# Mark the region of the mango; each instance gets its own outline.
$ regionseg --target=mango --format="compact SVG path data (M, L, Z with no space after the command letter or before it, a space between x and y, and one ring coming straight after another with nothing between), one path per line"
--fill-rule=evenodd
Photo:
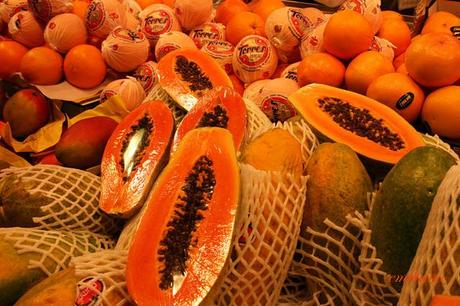
M302 228L302 234L309 225L313 230L323 231L326 227L323 221L327 218L339 226L345 225L346 221L346 215L355 211L363 213L367 206L367 194L373 190L372 183L368 173L355 152L348 145L337 143L323 143L318 146L313 153L307 165L307 173L310 177L307 183L307 199L303 217Z
M371 242L377 249L377 257L383 260L381 270L392 275L405 275L409 269L416 252L424 230L434 197L440 184L448 171L455 163L455 159L448 153L443 150L433 147L426 146L414 149L404 156L391 170L385 178L376 196L370 218Z
M118 123L114 120L110 118L102 116L98 116L80 120L71 126L64 132L56 146L55 156L60 163L67 167L82 169L87 169L99 165L107 142Z
M15 93L12 97L7 100L3 109L3 117L4 121L10 124L13 137L20 140L34 133L49 122L50 114L50 105L46 98L38 91L34 89L22 89Z
M56 273L43 280L28 290L14 305L17 306L41 306L45 305L50 306L75 306L77 279L73 268L69 268Z

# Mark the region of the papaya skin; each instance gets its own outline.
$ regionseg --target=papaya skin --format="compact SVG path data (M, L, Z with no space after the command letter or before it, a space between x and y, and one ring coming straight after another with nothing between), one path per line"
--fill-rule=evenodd
M381 270L392 275L405 275L408 271L414 257L423 233L433 200L438 188L446 173L455 163L455 159L449 153L437 148L427 146L412 150L395 165L385 178L376 196L370 218L371 242L377 249L377 257L383 260Z
M319 145L313 153L307 166L307 173L310 177L307 184L307 200L302 222L301 231L303 233L308 225L315 230L321 231L325 229L324 219L327 218L339 226L345 225L346 221L346 215L355 211L362 213L367 209L367 196L368 192L372 192L372 183L369 176L357 155L351 148L346 145L338 143L324 143Z
M101 161L105 146L113 131L118 124L116 121L110 118L102 116L98 116L80 120L71 126L64 132L56 146L55 154L58 161L65 166L80 169L87 169L98 165Z
M38 283L27 291L15 304L15 306L40 306L44 305L51 306L75 306L77 279L73 268L69 268L67 269L56 273Z
M27 269L29 258L19 255L11 244L5 241L0 239L0 305L11 305L34 283L46 277L44 273L36 269Z

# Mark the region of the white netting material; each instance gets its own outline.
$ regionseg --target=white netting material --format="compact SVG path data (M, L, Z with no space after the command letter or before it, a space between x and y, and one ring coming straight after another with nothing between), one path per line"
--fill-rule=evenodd
M33 216L32 220L36 225L34 228L46 230L51 229L70 230L85 230L96 233L107 234L115 234L119 232L119 227L116 220L107 215L99 209L100 183L100 177L85 171L58 166L48 165L38 165L33 167L16 168L12 167L5 169L0 172L0 181L9 177L14 176L20 180L14 183L23 185L15 187L24 187L24 191L35 197L43 198L43 204L39 209L44 213L39 216ZM2 217L2 209L0 206L0 217ZM13 192L13 189L10 190L6 192ZM22 226L20 223L16 226Z
M361 255L359 256L360 266L360 271L354 277L351 289L351 293L353 297L354 301L357 305L376 306L381 306L386 305L390 306L394 305L398 302L400 295L399 291L395 286L395 282L392 283L392 276L379 269L383 263L381 259L377 257L377 253L376 249L371 243L371 231L368 222L369 218L366 218L366 222L362 224L363 239L361 245ZM445 143L437 136L423 135L427 145L436 147L441 149L452 155L458 162L459 156L451 149L449 145ZM370 206L371 212L374 201L374 196ZM420 243L427 243L422 239Z
M429 305L432 296L437 294L446 295L460 295L460 162L447 172L446 176L439 187L433 202L432 206L423 235L415 256L404 283L398 305L403 306L409 305L414 306L422 306Z
M79 256L89 253L93 253L100 250L113 248L114 242L110 237L83 231L77 232L46 230L29 229L23 228L0 228L0 239L10 243L16 250L19 255L23 255L29 257L29 269L39 269L48 276L68 267L72 257Z
M134 236L140 224L141 218L143 215L145 211L147 206L146 203L150 201L148 197L141 210L126 223L118 239L117 243L115 247L116 250L129 250L130 247L134 238Z
M245 136L245 144L247 144L263 131L265 131L271 128L272 124L270 120L256 104L250 100L244 99L245 104L247 112L247 120Z
M242 191L240 213L236 226L236 233L232 253L226 266L222 279L213 295L213 305L275 305L293 256L300 228L305 197L307 177L294 177L290 174L286 173L259 171L249 165L241 164L241 185Z
M71 264L75 269L76 276L79 281L79 290L87 290L96 291L98 298L98 305L117 306L122 306L135 305L128 292L125 277L125 273L128 251L106 250L73 258ZM93 284L98 281L102 282L105 286L99 291ZM82 282L85 278L89 281Z
M160 100L164 102L168 106L172 113L175 121L176 125L180 123L187 112L178 105L169 95L159 84L156 84L150 91L147 96L144 100L144 102L146 102L154 100Z

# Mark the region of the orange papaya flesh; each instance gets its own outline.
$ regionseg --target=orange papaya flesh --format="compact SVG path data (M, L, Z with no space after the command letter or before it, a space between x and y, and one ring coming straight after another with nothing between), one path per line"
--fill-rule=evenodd
M300 89L290 96L289 100L317 134L321 138L348 145L356 152L368 159L386 164L395 164L403 156L414 148L425 145L423 138L406 120L389 107L365 96L345 90L325 85L311 84Z
M204 127L219 127L228 129L232 133L234 142L238 151L244 137L247 119L246 107L242 98L235 90L229 87L216 87L208 92L198 100L197 104L188 112L179 125L175 134L172 151L174 151L187 132L195 128Z
M430 306L460 306L460 296L450 296L440 295L436 295L432 298Z
M101 164L101 187L100 208L107 213L125 217L129 217L135 213L143 203L153 183L163 167L168 156L169 148L174 130L174 121L171 111L161 100L143 103L122 120L112 134L106 146Z
M197 103L198 98L211 89L217 86L228 86L233 88L233 83L225 71L215 60L205 53L199 50L189 49L179 49L169 53L160 60L157 67L159 82L160 86L183 108L188 111Z
M213 127L206 127L193 130L186 134L170 161L158 179L150 196L143 216L129 252L126 271L127 286L130 294L137 305L198 305L209 293L221 274L230 251L238 209L240 182L236 155L231 133L225 129Z

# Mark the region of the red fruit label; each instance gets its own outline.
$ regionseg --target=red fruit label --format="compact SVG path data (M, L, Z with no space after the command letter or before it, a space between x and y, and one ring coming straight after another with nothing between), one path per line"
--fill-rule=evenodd
M305 32L309 27L313 27L313 23L312 25L309 20L306 19L300 10L294 9L288 9L287 12L288 14L289 28L292 33L297 39L301 39L301 38Z
M382 48L380 44L376 38L377 37L374 37L371 45L369 48L369 50L371 50L378 51L378 52L382 51Z
M101 28L104 23L106 18L104 6L102 2L103 1L95 0L89 4L86 15L86 24L88 29L92 32L94 32Z
M284 121L296 115L296 111L285 96L275 94L266 97L262 100L261 107L262 111L270 118L272 122Z
M347 0L340 6L339 10L352 10L358 13L363 14L365 9L365 1L363 0Z
M113 90L107 89L109 90L105 90L101 93L100 102L102 103L106 101L111 97L117 94L118 93Z
M237 61L247 70L252 71L260 69L264 65L268 62L272 55L272 52L270 44L268 40L262 37L258 36L248 36L239 43L237 51Z
M55 29L56 25L54 22L50 22L48 25L48 28L51 30Z
M23 11L27 11L29 10L29 6L27 2L22 2L13 7L10 13L9 18L10 18L16 14L17 13ZM8 1L5 1L4 4L7 5L8 5ZM1 0L0 2L1 4Z
M223 40L224 38L224 34L223 27L218 24L212 23L206 23L200 28L193 30L190 32L190 36L198 47L201 48L206 42L216 40Z
M142 29L143 31L149 39L157 39L162 34L171 31L173 24L173 20L174 16L169 12L165 10L160 8L151 12L151 13L142 20Z
M101 296L106 287L102 279L98 279L93 277L88 277L81 280L77 285L77 291L75 305L78 306L95 306L100 304L101 300Z
M30 5L36 16L40 19L44 21L47 21L52 18L51 13L52 15L52 8L51 4L49 0L29 0Z
M144 41L145 37L143 33L138 31L137 32L126 29L121 27L117 27L112 33L112 37L128 42L140 43Z
M213 40L215 41L210 41L206 43L202 50L214 58L223 58L232 57L234 49L233 45L230 43L226 41L218 40Z
M134 77L138 80L146 92L150 90L153 86L156 83L157 79L155 71L155 67L151 66L149 63L145 63L138 67L133 76Z
M170 52L178 49L182 47L181 46L173 43L166 43L157 48L155 54L157 61Z
M412 92L407 92L407 93L400 97L396 103L396 108L399 110L403 110L407 108L411 105L414 100L415 96Z

